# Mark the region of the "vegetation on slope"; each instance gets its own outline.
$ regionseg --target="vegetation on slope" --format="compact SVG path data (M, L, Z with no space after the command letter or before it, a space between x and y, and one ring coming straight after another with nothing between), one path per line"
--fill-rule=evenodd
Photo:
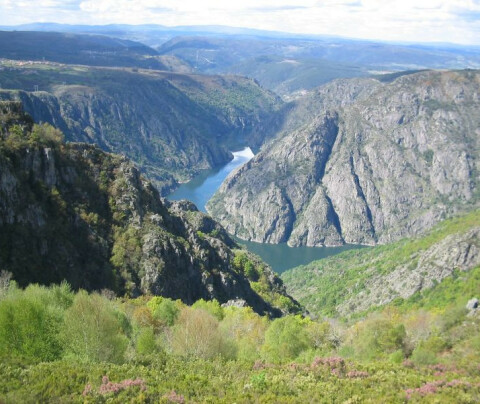
M390 307L352 324L330 323L293 316L272 320L257 315L250 308L222 307L215 301L199 300L191 308L178 301L157 297L142 297L135 299L114 299L108 294L73 293L66 284L48 287L32 285L21 291L4 271L0 277L0 378L0 399L9 402L159 402L172 403L195 402L281 402L285 403L316 402L434 402L471 403L480 400L478 314L468 314L463 305L465 296L452 300L441 308L400 310ZM442 299L443 290L435 288L427 299ZM417 304L425 298L415 298ZM479 267L473 273L480 273Z
M289 293L297 299L312 313L334 317L340 313L347 316L379 304L373 297L377 297L376 291L382 291L383 303L387 303L396 298L408 297L418 290L426 290L450 275L454 274L455 269L469 270L478 260L478 248L479 242L477 232L465 241L462 236L480 227L480 211L476 210L468 214L444 221L423 237L402 240L398 242L372 248L348 251L336 256L313 262L305 266L298 267L281 274L287 286ZM458 255L461 259L455 267L450 262L442 263L442 254ZM418 276L423 281L402 286L410 275ZM466 258L464 263L461 251L468 251ZM446 267L439 273L435 268L442 268L442 264ZM403 276L391 277L397 272ZM392 281L396 281L399 285L391 285ZM393 287L400 288L396 291Z

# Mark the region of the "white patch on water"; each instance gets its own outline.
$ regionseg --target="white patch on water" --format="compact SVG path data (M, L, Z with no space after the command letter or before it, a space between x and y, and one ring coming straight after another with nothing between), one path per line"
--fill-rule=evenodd
M248 147L236 152L232 152L234 159L229 162L222 170L225 173L224 180L232 175L241 167L255 156L250 147Z
M248 147L236 152L232 152L232 153L234 156L234 160L238 158L245 158L249 160L255 156L250 147Z
M206 212L205 206L207 202L213 195L227 177L231 173L255 156L249 146L239 151L232 152L234 158L224 166L220 168L209 170L199 174L198 176L187 183L182 184L179 188L167 197L169 200L177 200L186 199L192 201L201 211Z

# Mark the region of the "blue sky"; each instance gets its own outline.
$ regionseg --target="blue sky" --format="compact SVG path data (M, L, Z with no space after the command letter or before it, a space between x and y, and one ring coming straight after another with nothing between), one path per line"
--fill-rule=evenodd
M105 24L116 23L137 24L152 23L171 26L182 25L223 25L301 33L334 35L357 38L420 42L447 42L480 45L480 0L277 0L103 0L0 0L0 25L11 25L35 22L53 22L73 24Z

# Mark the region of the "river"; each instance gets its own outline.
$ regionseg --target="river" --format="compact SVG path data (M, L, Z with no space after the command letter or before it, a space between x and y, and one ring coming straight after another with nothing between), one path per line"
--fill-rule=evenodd
M277 273L281 273L288 269L299 265L303 265L315 260L334 255L347 250L361 247L356 245L348 245L337 247L289 247L286 243L280 244L271 244L251 242L246 241L235 238L237 242L243 244L252 252L258 255L274 269ZM192 201L201 211L206 212L205 205L226 178L230 172L249 161L254 155L250 148L247 147L240 151L233 152L234 159L224 166L218 169L206 170L198 175L189 182L183 184L171 194L166 197L171 200L177 200L186 199Z

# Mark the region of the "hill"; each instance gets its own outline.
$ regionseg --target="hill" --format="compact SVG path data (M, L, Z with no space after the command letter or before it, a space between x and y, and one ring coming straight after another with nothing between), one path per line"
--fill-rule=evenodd
M98 144L104 150L124 154L133 160L164 194L181 182L186 181L201 170L227 163L232 157L228 150L248 145L254 148L260 146L275 126L275 121L279 119L276 114L283 104L276 96L262 89L253 80L232 76L220 77L170 73L157 71L119 68L101 68L40 63L26 64L12 61L3 63L0 73L0 99L22 101L26 111L38 122L48 122L61 129L65 134L68 141L78 141Z
M141 43L100 35L87 35L68 33L28 31L0 31L0 58L16 60L47 61L69 64L77 64L93 66L117 66L147 68L162 70L168 70L156 57L158 53L153 49Z
M320 37L315 38L288 36L271 37L234 35L226 37L220 35L176 36L158 47L159 54L175 56L188 63L199 72L214 73L233 73L255 78L263 86L283 96L302 90L309 90L337 78L362 77L381 72L391 72L416 69L437 68L459 69L464 68L478 68L480 64L480 52L474 48L405 45L366 41Z
M479 107L480 72L467 70L463 71L424 71L385 80L367 79L338 80L319 88L294 103L283 121L283 130L248 163L229 177L207 205L208 211L222 223L229 232L247 240L272 243L287 242L291 245L328 246L346 243L371 245L388 243L424 232L440 221L459 212L475 209L479 204L478 182L479 144L477 111Z
M400 306L409 299L421 307L418 303L426 296L434 295L436 286L440 292L443 284L448 284L452 279L459 278L459 287L469 285L473 288L472 295L453 295L454 299L460 297L468 299L476 295L477 280L468 283L469 276L468 271L480 266L480 211L476 210L469 214L444 221L425 236L404 240L384 246L345 252L334 257L313 262L307 265L291 269L281 275L286 284L288 292L297 299L312 313L319 315L349 317L393 302L395 306ZM453 297L447 298L444 294L443 299L433 299L439 309L450 303Z
M48 125L33 125L32 120L24 117L19 103L3 102L0 106L1 137L0 142L0 268L10 272L19 285L59 283L65 280L76 289L97 290L107 288L121 295L138 296L142 294L160 295L192 303L199 299L216 299L222 303L239 301L254 308L257 312L280 316L281 311L275 304L284 302L283 310L298 309L298 305L285 295L282 283L264 263L239 248L218 224L198 211L194 205L186 202L170 203L161 199L156 190L125 157L106 153L91 145L76 143L62 144L62 132ZM244 271L248 261L249 275ZM259 295L263 293L269 304Z

